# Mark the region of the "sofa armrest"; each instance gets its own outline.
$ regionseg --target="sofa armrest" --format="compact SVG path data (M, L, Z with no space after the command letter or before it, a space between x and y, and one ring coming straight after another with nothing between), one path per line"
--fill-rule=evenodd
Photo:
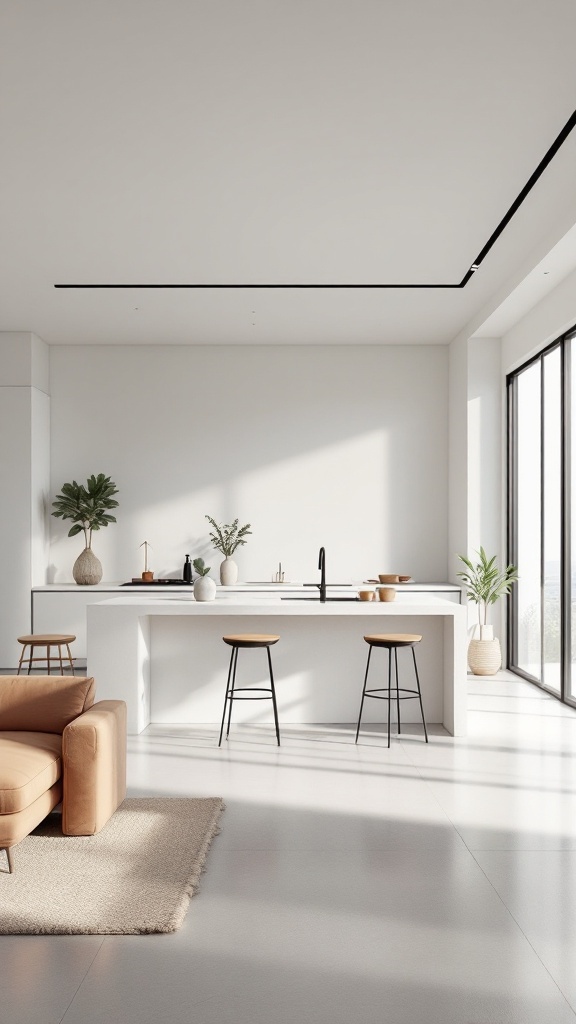
M126 704L122 701L100 701L65 727L62 737L63 790L62 823L63 833L69 835L91 835L100 831L125 797L126 789Z

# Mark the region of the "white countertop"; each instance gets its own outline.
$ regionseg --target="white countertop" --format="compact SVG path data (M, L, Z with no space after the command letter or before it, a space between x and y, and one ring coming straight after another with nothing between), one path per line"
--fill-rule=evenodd
M184 600L181 595L152 597L148 596L139 597L133 593L100 601L91 606L92 609L115 609L120 612L141 610L144 615L201 615L205 616L220 615L336 616L429 615L452 615L461 614L463 610L461 605L438 597L404 593L398 594L395 601L331 601L284 599L275 594L247 594L240 593L218 594L214 601L204 602L195 601L192 594Z
M170 585L123 585L119 582L101 583L89 586L81 586L69 581L42 585L32 587L32 593L76 592L81 593L139 593L143 595L175 593L177 594L190 593L192 589L192 584ZM248 582L226 587L217 585L218 594L233 593L268 593L276 594L306 591L313 591L318 584L296 582L280 584L276 583L254 583ZM399 584L383 584L395 588L400 592L458 592L462 589L457 584L428 582L422 583L412 582ZM382 585L361 581L347 584L327 584L327 589L334 593L371 589Z

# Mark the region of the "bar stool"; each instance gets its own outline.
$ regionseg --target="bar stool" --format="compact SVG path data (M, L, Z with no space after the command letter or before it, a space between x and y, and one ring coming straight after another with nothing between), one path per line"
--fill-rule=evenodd
M420 684L414 647L423 638L419 635L411 634L379 634L364 636L364 640L369 644L369 650L355 741L358 741L363 706L365 697L371 697L388 700L388 747L390 747L390 735L391 703L395 698L397 705L398 733L401 734L400 711L400 700L413 699L419 699L426 744L428 738L422 703ZM367 689L367 684L371 655L374 647L386 648L388 652L388 688ZM410 647L412 651L417 689L398 688L398 660L397 656L398 648ZM392 688L392 650L394 654L396 687Z
M67 660L74 676L74 666L69 644L76 640L76 635L56 634L36 634L17 637L19 643L23 645L22 651L18 666L17 674L20 675L23 664L28 663L27 675L31 672L32 662L47 662L47 674L51 674L51 662L59 662L60 674L63 675L64 668L63 664L62 647L66 647L67 653ZM46 656L33 657L36 648L46 647ZM51 648L57 648L58 653L51 659ZM26 651L29 646L30 650L28 657L26 657Z
M229 702L226 738L228 738L230 727L233 699L253 700L272 699L276 732L277 744L280 745L280 738L278 716L270 649L270 647L279 641L280 637L275 635L250 634L224 636L223 641L232 648L226 690L223 714L218 746L221 745L225 719L227 703ZM236 671L238 656L238 651L242 648L265 648L267 653L270 682L270 687L235 687ZM259 691L269 696L249 697L239 697L239 691Z

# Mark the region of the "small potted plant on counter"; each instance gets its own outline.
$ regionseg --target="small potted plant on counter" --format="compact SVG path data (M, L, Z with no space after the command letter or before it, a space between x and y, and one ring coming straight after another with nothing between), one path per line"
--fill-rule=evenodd
M219 525L211 516L205 515L214 531L209 536L214 548L222 553L225 557L220 566L220 583L225 586L236 583L238 576L238 567L236 563L231 557L238 546L246 544L245 536L251 534L250 523L238 527L239 520L235 518L234 523Z
M94 585L100 582L102 575L102 566L99 560L94 554L91 547L92 532L116 522L116 518L108 513L110 509L118 507L119 502L111 496L119 492L110 477L101 473L89 477L85 486L74 481L62 485L61 492L52 504L55 510L50 514L59 518L72 520L73 524L68 533L69 538L84 531L85 547L74 563L72 572L75 582L80 585Z
M193 562L194 569L198 576L194 583L194 597L196 601L210 601L215 599L216 593L216 585L213 579L209 577L210 567L205 566L203 558L196 558Z
M509 594L512 586L518 579L516 567L509 564L504 571L500 571L496 563L496 555L489 559L482 546L478 553L479 561L474 565L466 556L458 555L459 559L465 564L466 570L456 573L464 582L467 597L478 606L478 621L480 636L471 640L468 649L468 664L474 675L493 675L501 668L501 653L499 640L493 636L493 626L487 623L488 606L494 604L503 596Z

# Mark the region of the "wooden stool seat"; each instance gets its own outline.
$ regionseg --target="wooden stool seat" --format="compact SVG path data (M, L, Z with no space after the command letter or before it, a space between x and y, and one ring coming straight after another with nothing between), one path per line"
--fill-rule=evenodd
M63 645L74 642L77 636L70 634L34 634L32 635L25 635L17 638L19 643L32 646L35 645L42 646L51 645L49 646Z
M45 662L47 666L47 674L51 674L51 662L58 662L61 676L64 670L62 651L62 647L66 647L68 663L74 675L74 666L69 644L76 640L76 636L72 634L33 634L20 636L16 639L23 647L16 674L20 675L23 664L28 664L28 674L29 676L33 662ZM34 651L39 648L46 647L46 654L38 657L34 657ZM51 658L51 648L57 648L57 654ZM30 654L26 657L26 649L30 648Z
M384 647L407 646L419 643L422 639L422 635L408 634L377 634L373 635L368 635L364 636L364 640L368 643L374 646Z
M275 635L255 634L240 634L238 635L229 635L222 638L224 642L231 646L246 648L267 647L279 642L280 637Z
M278 715L273 672L270 651L270 647L280 640L279 635L255 634L237 634L223 636L222 640L232 648L229 667L221 726L218 746L221 746L226 716L226 712L228 708L226 740L229 736L232 708L233 700L255 700L272 699L277 742L280 746L280 737ZM236 674L239 649L258 648L266 650L270 683L270 687L261 687L257 686L241 687L236 686Z
M399 736L401 732L400 705L400 700L418 699L419 701L425 740L427 744L428 738L422 700L420 683L414 647L422 640L422 635L412 634L389 634L380 634L364 635L364 641L369 644L369 649L355 740L357 743L359 735L365 697L388 701L388 748L390 745L391 704L394 699L397 707L397 726ZM367 688L371 655L374 647L382 648L388 651L388 687ZM416 682L416 689L404 687L399 688L398 664L398 648L410 648L412 652L413 663ZM395 679L395 686L392 685L392 655L394 655Z

